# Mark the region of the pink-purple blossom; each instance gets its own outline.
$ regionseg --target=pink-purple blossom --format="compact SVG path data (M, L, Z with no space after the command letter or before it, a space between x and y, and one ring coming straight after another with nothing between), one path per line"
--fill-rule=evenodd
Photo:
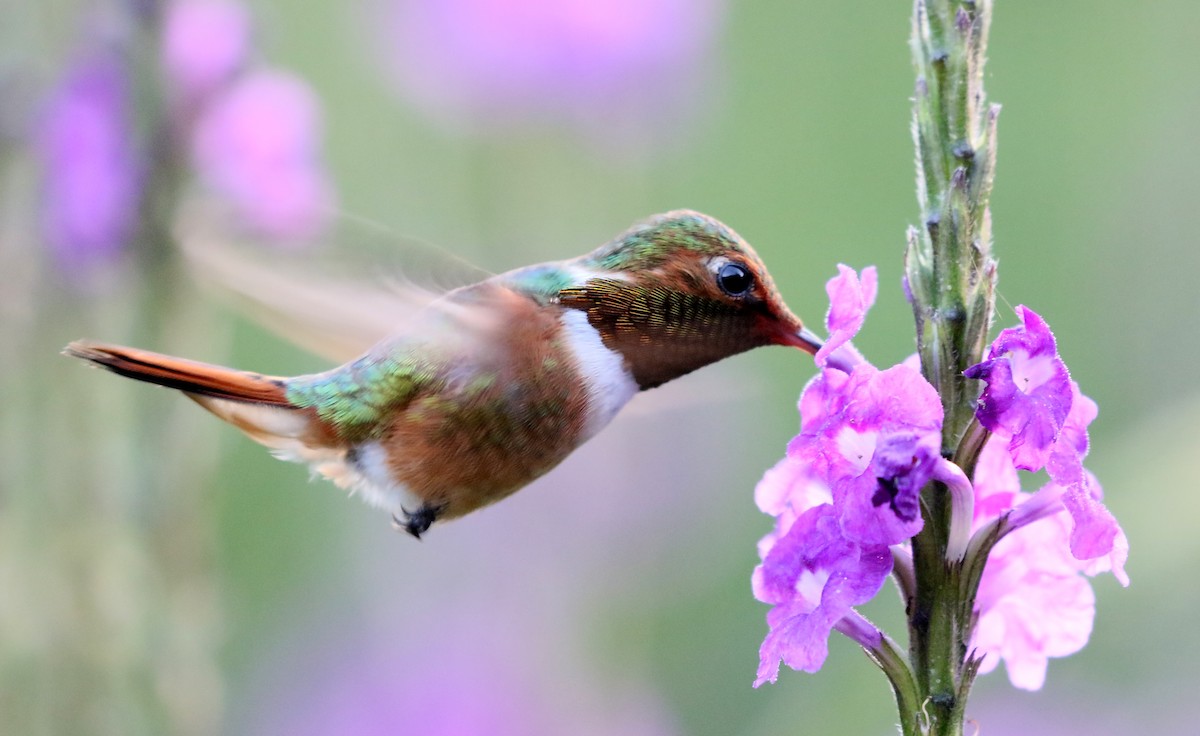
M229 82L246 63L251 51L252 31L251 17L248 7L234 0L174 0L166 5L162 31L161 56L163 69L171 83L170 91L186 104L195 104Z
M1102 493L1094 477L1084 469L1083 460L1089 449L1087 428L1097 415L1096 403L1081 393L1077 384L1069 378L1065 364L1058 356L1055 340L1045 321L1028 307L1017 307L1022 326L1003 330L990 349L988 360L966 370L965 375L987 381L976 416L1006 447L1014 466L1031 472L1045 467L1052 481L1039 491L1023 509L1015 511L1009 522L1016 528L1065 507L1073 521L1069 540L1071 552L1080 560L1109 557L1116 577L1127 583L1123 570L1125 541L1120 526L1101 501ZM977 472L976 484L986 483L986 476ZM997 461L993 456L990 467L995 468Z
M1036 690L1043 686L1049 658L1068 656L1080 650L1089 639L1094 617L1094 593L1085 575L1096 574L1100 569L1074 557L1068 547L1069 519L1059 512L1022 528L999 541L991 551L980 584L975 604L979 616L971 643L977 654L983 657L981 672L991 671L1003 659L1011 683L1018 688Z
M672 111L695 87L719 12L719 0L609 0L605 2L573 2L562 0L384 0L385 14L376 28L403 96L438 118L481 125L490 130L506 124L556 117L616 133Z
M1089 448L1088 425L1096 416L1096 406L1069 377L1047 325L1032 309L1017 308L1023 324L1001 332L985 361L966 373L987 382L976 415L991 434L975 462L973 480L941 454L942 406L937 392L922 376L914 358L882 371L865 361L849 342L862 326L877 291L874 269L864 270L861 280L851 268L841 266L826 288L832 302L827 319L830 338L815 359L822 370L805 388L800 399L800 433L789 443L786 457L764 475L754 494L759 508L777 518L774 530L758 543L762 561L753 574L755 597L771 606L756 684L776 679L780 661L796 669L816 671L826 658L828 636L835 628L871 648L881 635L852 608L872 598L893 566L893 553L906 560L907 541L923 528L919 493L933 479L949 491L951 507L945 556L951 564L966 558L972 533L1001 528L1003 536L986 559L975 605L979 618L971 644L987 672L1003 660L1014 685L1031 690L1041 687L1049 658L1072 654L1087 642L1094 615L1094 597L1086 576L1111 570L1123 585L1128 544L1119 526L1104 506L1099 482L1082 465ZM1035 493L1022 493L1019 469L1037 471L1044 467L1051 480Z
M780 660L797 670L816 671L825 659L830 632L856 606L875 596L892 567L889 545L905 542L923 528L918 495L943 460L939 455L942 408L935 389L911 366L899 365L881 371L860 358L839 362L850 371L827 366L805 388L799 401L801 431L788 445L787 456L764 476L755 493L761 510L776 516L776 529L759 543L763 563L754 572L754 589L757 599L775 606L768 614L769 632L761 648L758 684L776 679ZM865 269L862 281L853 269L839 265L839 274L826 285L832 303L827 321L834 356L858 355L849 342L857 333L874 301L876 282L874 269ZM827 355L817 354L817 364L825 364Z
M1071 655L1087 643L1094 616L1094 595L1086 577L1110 570L1123 586L1129 583L1124 567L1129 545L1119 526L1100 501L1102 491L1096 478L1081 465L1087 450L1087 425L1096 415L1096 407L1072 381L1073 405L1050 455L1072 453L1077 470L1060 477L1073 482L1067 487L1052 479L1033 494L1022 492L1018 470L1009 441L1002 435L991 438L983 448L974 475L976 530L1007 514L1009 533L990 550L975 603L979 618L971 644L984 659L981 672L991 671L1003 659L1012 685L1031 690L1042 687L1049 658Z
M774 606L766 617L770 630L760 649L760 664L755 686L777 679L780 661L797 670L815 672L823 665L828 652L828 638L832 629L853 607L872 599L882 586L892 568L892 557L886 545L860 545L846 538L842 532L834 506L822 504L804 512L783 536L773 542L753 576L753 591L759 600Z
M280 70L264 70L246 74L214 98L196 124L192 148L194 164L202 180L231 203L249 227L270 237L299 240L313 235L328 221L334 196L320 159L321 111L315 94L301 78Z
M939 456L942 409L937 392L918 372L903 364L881 371L862 360L848 372L827 366L805 389L800 399L801 431L788 445L788 456L804 466L831 489L843 532L849 539L862 544L895 544L908 539L923 527L917 494L932 475ZM839 265L839 274L826 285L832 303L826 321L832 337L816 357L817 364L824 364L829 354L853 349L848 342L856 335L876 297L877 279L875 268L864 269L862 278L847 266Z
M42 167L40 215L41 230L57 261L67 273L81 273L116 256L136 231L141 189L141 169L133 137L130 82L123 66L114 56L102 54L81 57L67 69L36 121L34 136L36 153Z
M967 369L963 375L988 383L980 398L976 415L985 428L1008 439L1010 450L1018 467L1034 472L1044 467L1070 409L1072 397L1069 376L1065 365L1058 355L1054 336L1043 319L1027 307L1018 306L1017 311L1022 323L1020 327L1004 329L990 347L987 360Z

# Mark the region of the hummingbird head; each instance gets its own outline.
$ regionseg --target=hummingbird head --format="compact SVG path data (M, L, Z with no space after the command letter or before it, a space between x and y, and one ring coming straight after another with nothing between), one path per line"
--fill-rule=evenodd
M723 223L695 211L680 210L658 215L640 223L582 259L582 265L596 275L581 286L563 290L560 302L567 307L586 310L591 324L599 331L607 346L623 354L641 388L649 388L720 359L763 345L789 345L815 355L822 341L807 329L785 304L764 264L749 244Z

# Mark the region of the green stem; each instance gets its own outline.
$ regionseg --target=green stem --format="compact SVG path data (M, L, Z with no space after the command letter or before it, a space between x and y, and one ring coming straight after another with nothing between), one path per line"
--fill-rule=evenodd
M835 629L859 643L870 658L886 675L895 695L903 734L907 736L917 736L925 733L921 697L911 669L905 660L900 649L889 636L852 608L850 612L835 624Z
M987 206L994 173L996 107L986 106L982 85L983 56L991 10L991 0L917 0L914 9L912 46L916 76L913 134L918 156L918 194L922 227L911 229L905 266L918 328L918 347L926 377L940 390L946 411L943 448L952 452L972 416L971 403L976 394L975 385L960 374L980 358L985 344L994 297L995 267L990 257L990 217Z
M993 312L996 269L991 256L989 200L994 174L998 107L986 104L982 79L992 0L915 0L911 44L916 75L913 132L917 156L917 187L921 225L909 230L904 272L911 296L923 373L940 395L944 412L942 450L970 479L987 434L973 419L978 384L963 377L964 369L981 361ZM909 602L910 661L922 704L925 734L961 734L966 700L977 665L966 655L973 615L973 600L986 550L969 545L963 565L945 558L952 511L950 494L942 483L932 482L922 492L923 531L912 540L915 587Z
M974 417L964 433L952 458L952 462L962 469L968 478L974 478L974 471L980 454L991 433Z
M890 637L883 635L879 646L868 654L887 675L895 695L902 733L906 736L917 736L924 733L924 718L922 710L922 702L912 672L903 656L902 651Z

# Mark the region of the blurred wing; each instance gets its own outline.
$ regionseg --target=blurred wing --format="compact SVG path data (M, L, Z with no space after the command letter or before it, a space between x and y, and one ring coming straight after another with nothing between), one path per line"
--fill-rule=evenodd
M219 229L211 224L229 220L214 212L198 210L184 218L176 234L190 266L202 282L232 300L251 318L306 350L340 363L354 358L384 338L410 329L415 316L451 288L483 279L490 274L423 243L404 239L343 218L336 233L299 250L287 250Z

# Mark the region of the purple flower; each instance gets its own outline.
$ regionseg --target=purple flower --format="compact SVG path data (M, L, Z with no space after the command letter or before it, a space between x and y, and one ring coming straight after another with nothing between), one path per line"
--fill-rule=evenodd
M754 494L761 510L776 517L775 529L758 543L762 564L756 568L752 583L757 599L775 606L767 616L769 632L761 648L757 685L776 679L780 660L797 670L817 671L827 655L827 638L834 627L866 646L881 635L851 609L873 597L893 567L889 545L903 543L923 528L919 499L921 488L935 477L951 480L970 500L971 488L960 470L961 483L945 470L940 453L942 406L935 390L912 365L897 365L882 372L866 362L848 342L861 327L875 296L878 281L873 268L864 269L862 281L849 267L839 266L839 274L826 285L832 303L827 323L832 337L816 358L818 365L830 364L806 386L800 398L801 431L789 444L786 457L764 475Z
M1045 486L1027 504L1010 518L1011 527L1020 527L1065 507L1074 521L1070 536L1070 550L1080 560L1108 557L1115 575L1125 583L1122 529L1101 501L1100 485L1084 468L1083 460L1089 449L1087 428L1097 415L1096 403L1081 393L1057 354L1055 341L1046 323L1034 311L1022 306L1016 308L1024 325L1002 331L989 352L989 360L968 369L965 375L987 381L976 417L1006 445L1015 467L1035 471L1045 467L1053 482ZM993 484L984 466L977 471L976 487ZM993 472L1000 467L994 455L988 461ZM1010 482L1010 494L1020 489Z
M258 711L235 732L288 736L326 736L333 733L360 736L394 736L400 734L427 736L547 736L570 733L585 736L668 736L677 732L669 712L649 684L634 682L628 689L597 698L598 684L569 657L563 657L544 641L548 632L531 630L528 611L510 612L493 600L487 600L488 626L480 623L480 594L465 615L444 614L439 620L389 627L384 631L322 636L321 630L307 631L302 646L290 645L268 678L270 690L252 700Z
M36 151L43 170L41 197L41 231L58 262L68 271L78 273L115 257L136 231L141 181L130 111L130 91L125 69L113 57L102 55L83 58L71 66L50 97L37 122L35 134Z
M823 481L809 473L806 465L786 455L775 466L767 471L757 485L755 491L755 500L761 511L776 517L776 528L759 541L759 555L764 558L777 539L788 532L795 520L810 509L823 504L832 504L832 496L828 487Z
M248 226L266 235L283 239L299 239L314 235L325 223L331 211L333 195L318 158L321 123L319 103L309 86L298 77L282 71L258 71L243 77L216 97L196 124L192 158L202 179L232 204Z
M987 384L981 396L976 414L980 422L993 433L1009 438L1009 448L1018 467L1035 472L1044 467L1070 410L1072 395L1068 372L1057 351L1054 337L1041 317L1027 307L1018 306L1017 311L1023 326L1003 330L991 346L987 360L968 369L963 373L969 378L984 380Z
M860 279L853 269L843 264L838 264L839 275L827 282L826 290L830 300L830 308L825 319L829 336L815 357L817 365L823 367L841 349L852 356L851 366L863 360L848 342L861 330L866 314L875 302L878 284L877 272L874 266L864 268Z
M821 667L828 653L828 638L834 626L856 606L869 600L879 591L892 568L892 556L885 545L860 546L843 536L833 505L823 504L805 511L784 535L772 544L752 576L754 593L759 600L774 605L767 617L770 630L760 649L760 663L755 686L777 679L780 661L795 669L814 672Z
M975 604L979 617L972 639L972 646L984 657L980 672L992 671L1003 658L1011 684L1019 688L1036 691L1043 685L1049 658L1067 656L1081 650L1090 636L1094 615L1094 593L1083 573L1094 574L1095 570L1073 556L1068 547L1068 519L1059 513L1022 528L999 541L990 553L980 584Z
M386 50L404 94L431 113L481 122L490 128L508 121L536 119L550 114L603 127L665 111L678 103L679 94L697 86L691 83L712 35L719 0L610 0L606 2L570 2L563 0L390 0L390 12L380 27L386 35Z
M923 528L919 493L933 480L946 488L951 503L945 529L945 559L975 566L986 553L975 603L970 656L982 657L982 672L993 670L1002 659L1014 686L1035 690L1043 684L1049 658L1069 655L1087 644L1094 616L1094 595L1086 577L1110 570L1124 586L1128 541L1102 502L1101 485L1082 465L1089 448L1087 428L1097 415L1096 405L1071 381L1046 324L1034 311L1018 306L1022 326L1002 331L985 360L964 373L987 382L976 415L991 434L974 465L974 479L941 454L942 403L913 358L880 372L848 344L862 326L877 291L876 275L839 266L839 275L828 283L830 339L814 359L823 369L801 393L801 432L789 443L787 457L766 473L755 491L759 508L776 517L775 529L760 541L753 587L756 598L773 606L767 617L769 632L761 647L757 684L777 679L780 660L798 670L817 671L827 656L827 637L835 628L886 661L879 648L886 638L853 608L873 597L894 565L903 593L922 583L905 543ZM1035 494L1022 494L1018 469L1037 471L1044 467L1052 480Z
M974 480L975 499L973 527L977 529L1012 508L1020 491L1020 482L1017 469L1007 448L1003 442L992 439L986 443L977 461Z
M170 91L179 95L185 103L193 103L211 94L230 80L245 63L251 51L251 15L245 6L232 0L175 0L166 7L162 34L161 57L164 70L172 83Z
M1123 570L1129 547L1123 532L1100 502L1101 488L1095 477L1081 467L1078 480L1069 489L1052 480L1034 494L1021 493L1016 465L1004 437L994 437L983 448L975 470L975 529L981 528L1006 513L1011 531L996 544L987 559L975 605L980 617L971 643L984 658L982 673L992 670L1002 658L1014 687L1038 690L1044 681L1048 658L1066 656L1082 648L1090 635L1094 613L1094 595L1086 577L1110 570L1123 586L1130 581ZM1086 425L1095 415L1095 405L1072 384L1075 397L1057 444L1069 445L1078 456L1086 452ZM1064 447L1054 447L1051 454L1065 452Z
M901 364L882 372L864 362L848 375L828 368L806 387L800 409L814 408L812 418L802 415L801 433L789 443L788 454L831 488L842 528L849 539L862 544L895 544L908 539L923 528L918 499L920 490L931 477L939 455L942 408L935 390L916 372Z

